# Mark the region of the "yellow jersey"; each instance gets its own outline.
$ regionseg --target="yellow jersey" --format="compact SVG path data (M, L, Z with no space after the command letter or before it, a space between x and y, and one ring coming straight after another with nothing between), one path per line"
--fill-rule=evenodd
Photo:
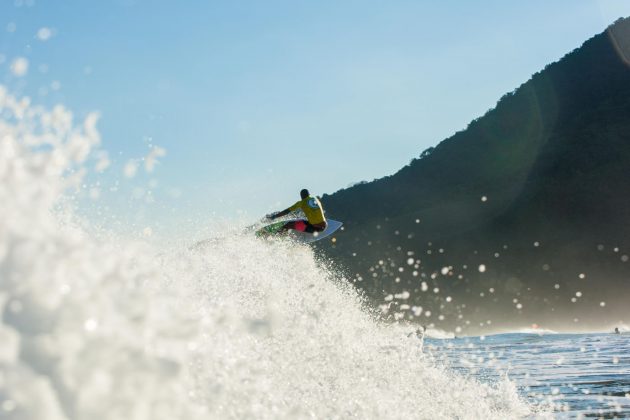
M288 209L291 211L295 211L301 209L304 213L308 220L309 224L319 224L327 221L326 220L320 201L315 197L309 196L297 202Z

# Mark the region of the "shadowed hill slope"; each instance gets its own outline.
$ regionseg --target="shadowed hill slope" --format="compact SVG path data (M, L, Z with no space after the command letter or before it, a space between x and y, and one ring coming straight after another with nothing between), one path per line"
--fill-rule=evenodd
M623 301L630 296L630 274L626 254L630 254L630 54L630 19L620 20L559 61L549 65L511 93L501 98L496 107L392 176L357 185L322 198L329 214L346 222L344 231L320 248L348 268L357 285L378 303L387 298L388 314L468 331L487 320L504 325L575 323L583 327L624 316ZM425 316L428 308L433 308L433 316ZM402 300L388 295L406 296Z

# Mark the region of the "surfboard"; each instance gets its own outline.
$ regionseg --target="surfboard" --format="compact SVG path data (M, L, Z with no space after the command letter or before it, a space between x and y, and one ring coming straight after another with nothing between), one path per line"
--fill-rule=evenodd
M344 223L331 219L327 219L327 228L322 232L308 233L291 230L287 232L287 236L296 241L302 243L311 243L325 238L329 236L339 229ZM258 237L268 237L278 233L284 224L290 221L305 220L303 219L290 219L268 225L261 228L254 234Z

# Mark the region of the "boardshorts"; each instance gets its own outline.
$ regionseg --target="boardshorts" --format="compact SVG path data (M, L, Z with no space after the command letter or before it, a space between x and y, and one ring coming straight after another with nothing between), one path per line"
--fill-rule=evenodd
M285 226L290 229L294 229L294 230L307 233L322 232L326 228L312 225L308 221L304 220L299 220L288 222Z

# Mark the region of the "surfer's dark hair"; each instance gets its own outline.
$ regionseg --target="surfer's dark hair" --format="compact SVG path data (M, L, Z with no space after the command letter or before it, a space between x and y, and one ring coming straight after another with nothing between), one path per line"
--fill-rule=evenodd
M302 199L303 199L307 198L310 194L308 190L307 189L303 189L300 191L300 195Z

